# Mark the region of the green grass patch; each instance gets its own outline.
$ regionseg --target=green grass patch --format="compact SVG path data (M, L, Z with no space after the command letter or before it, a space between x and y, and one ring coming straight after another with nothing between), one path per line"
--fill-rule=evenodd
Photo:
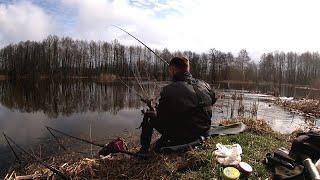
M246 132L238 135L223 136L219 136L208 139L204 144L197 149L193 151L194 155L200 157L204 158L210 161L210 165L200 171L196 173L191 173L196 177L203 178L204 173L208 178L217 178L219 175L219 166L216 161L213 155L213 150L216 143L227 144L233 144L237 143L241 145L243 153L241 156L242 161L249 163L253 167L254 171L252 177L253 179L262 178L268 178L270 175L268 169L267 170L262 161L267 153L275 150L281 147L290 148L289 136L280 135L276 133L272 133L268 135L261 135L250 132ZM182 174L183 177L188 177L188 173L186 174Z

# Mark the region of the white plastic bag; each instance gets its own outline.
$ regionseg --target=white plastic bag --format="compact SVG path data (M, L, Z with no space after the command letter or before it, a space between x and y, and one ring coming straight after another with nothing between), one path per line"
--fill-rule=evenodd
M241 147L239 144L228 145L224 145L219 143L215 145L217 149L218 150L214 151L214 155L215 155L218 162L223 165L238 165L241 161L242 148Z

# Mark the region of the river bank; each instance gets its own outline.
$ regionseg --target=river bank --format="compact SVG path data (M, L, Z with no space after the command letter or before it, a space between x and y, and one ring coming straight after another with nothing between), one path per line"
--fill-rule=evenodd
M274 102L275 104L280 106L288 110L293 113L297 113L302 115L306 117L313 118L319 118L320 116L320 101L316 99L307 99L303 98L299 99L289 98L277 98Z
M285 135L272 131L271 127L264 121L247 118L238 118L231 120L223 120L219 123L228 124L236 122L244 122L249 127L246 131L238 135L222 136L213 137L208 139L201 145L189 151L184 153L164 155L152 154L152 158L145 160L135 158L127 155L119 154L103 157L77 157L70 154L54 158L54 159L47 162L69 176L75 179L91 178L124 179L202 179L217 178L219 173L219 166L213 154L216 143L229 144L237 143L241 145L243 153L242 160L252 165L254 171L252 175L252 179L267 178L270 176L270 172L266 168L262 162L266 153L271 152L281 147L290 148L292 138L295 134ZM52 172L37 163L33 163L26 166L15 169L15 174L20 175L31 174L35 176L48 177L52 176ZM133 147L130 151L136 152L138 147Z

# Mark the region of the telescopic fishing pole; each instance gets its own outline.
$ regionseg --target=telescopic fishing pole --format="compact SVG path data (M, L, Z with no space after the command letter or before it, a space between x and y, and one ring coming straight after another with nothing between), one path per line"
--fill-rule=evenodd
M122 28L118 27L120 26L112 25L113 26L121 30L129 35L139 42L143 45L149 50L157 57L167 65L169 65L169 63L156 53L144 43L134 36L127 31Z
M28 156L33 158L34 159L39 163L45 167L49 169L53 172L60 176L61 178L66 180L70 180L70 177L66 176L65 174L61 172L57 169L47 164L42 160L36 156L31 154L21 147L12 139L3 132L3 135L7 140L12 142L12 144L14 144L17 148Z

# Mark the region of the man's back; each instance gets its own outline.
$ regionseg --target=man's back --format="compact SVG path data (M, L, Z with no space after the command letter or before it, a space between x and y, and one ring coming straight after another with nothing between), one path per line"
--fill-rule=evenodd
M209 85L207 83L193 79L189 72L185 72L176 74L173 78L173 83L166 86L162 90L157 111L159 122L163 125L164 129L163 133L171 139L181 139L197 137L209 130L211 123L211 119L212 115L211 108L214 102L213 100L214 96Z

